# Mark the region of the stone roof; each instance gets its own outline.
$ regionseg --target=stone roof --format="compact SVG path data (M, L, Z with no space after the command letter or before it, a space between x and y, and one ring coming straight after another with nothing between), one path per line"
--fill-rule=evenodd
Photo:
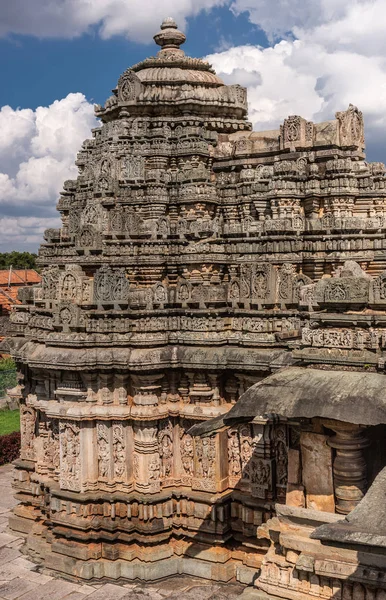
M242 395L237 403L226 415L195 426L190 431L192 435L203 435L240 422L251 421L255 418L276 415L287 418L311 418L318 417L337 420L360 425L375 425L386 422L386 399L385 376L381 374L349 371L330 371L297 367L290 367L268 377L252 386Z
M218 115L225 116L233 122L230 126L233 131L241 129L249 130L252 126L245 121L247 109L246 89L238 85L227 86L216 74L210 64L198 58L187 57L180 47L186 40L185 35L179 30L173 18L166 18L161 25L161 30L153 36L155 41L161 48L157 55L148 58L128 68L121 76L113 96L106 101L105 106L96 105L96 115L103 120L113 118L123 111L124 116L128 106L139 113L148 107L154 116L154 110L163 115L165 105L172 104L177 108L189 106L190 111L193 106L201 113L208 114L208 106L212 107L211 115L213 118L213 106Z
M356 544L386 547L386 466L377 476L366 494L359 504L344 520L337 523L330 524L325 524L319 527L311 534L311 538L327 542L336 542L348 544Z

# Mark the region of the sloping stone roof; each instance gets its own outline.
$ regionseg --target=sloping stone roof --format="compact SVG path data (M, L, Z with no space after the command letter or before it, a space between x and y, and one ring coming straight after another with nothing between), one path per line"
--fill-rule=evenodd
M311 538L329 542L338 542L348 544L356 544L386 547L386 466L377 476L367 493L359 504L344 520L337 523L323 525L319 527L312 533Z
M263 417L274 414L288 418L310 418L319 417L338 420L354 424L371 425L386 423L386 378L383 374L346 371L329 371L296 367L290 367L268 377L252 386L242 395L237 403L225 416L194 426L189 432L194 435L202 435L244 421L250 421L259 416Z

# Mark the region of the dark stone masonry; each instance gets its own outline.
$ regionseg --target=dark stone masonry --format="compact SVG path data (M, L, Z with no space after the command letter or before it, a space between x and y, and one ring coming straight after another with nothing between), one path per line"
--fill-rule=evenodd
M12 392L21 401L22 445L14 486L19 503L10 519L11 528L26 535L24 552L48 569L86 582L142 580L153 581L177 574L253 585L254 598L289 599L386 600L385 466L386 462L386 196L384 164L365 162L363 114L352 104L329 122L315 124L299 116L289 116L277 131L253 132L247 117L246 89L238 85L226 86L205 61L187 57L180 47L186 38L169 17L154 38L160 52L125 71L104 107L94 108L102 123L84 143L77 157L78 179L65 182L58 204L63 227L47 230L39 252L42 284L19 292L22 303L14 309L8 345L20 368L20 385Z

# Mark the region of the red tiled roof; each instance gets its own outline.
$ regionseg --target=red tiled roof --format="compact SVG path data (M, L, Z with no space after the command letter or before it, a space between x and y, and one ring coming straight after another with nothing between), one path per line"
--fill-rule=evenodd
M18 287L12 287L10 288L1 286L0 289L0 304L1 310L0 312L5 311L9 312L14 304L20 304L20 300L17 300Z
M10 312L12 306L20 303L17 299L18 290L23 286L40 283L41 277L34 269L17 269L10 271L9 269L0 270L0 313Z
M7 288L10 280L11 287L12 285L21 286L31 284L36 284L41 282L41 276L33 269L12 269L10 278L10 269L4 269L0 271L0 286L2 287L6 286Z

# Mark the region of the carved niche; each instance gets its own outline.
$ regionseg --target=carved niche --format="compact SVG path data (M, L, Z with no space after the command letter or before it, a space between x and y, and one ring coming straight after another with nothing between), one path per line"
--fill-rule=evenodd
M101 244L101 236L100 234L93 225L86 225L79 228L76 237L76 246L86 249L93 249L98 248Z
M283 124L280 128L280 147L282 148L303 147L312 146L314 133L314 124L299 116L293 115L285 119Z
M274 440L275 458L276 486L276 498L278 502L285 503L286 499L286 492L288 476L288 430L286 425L278 425L274 427L274 432L273 436Z
M365 305L369 303L370 297L369 295L370 289L371 276L367 275L355 261L346 261L341 269L337 272L335 277L319 280L315 286L315 301L322 307L326 305Z
M111 475L110 471L111 457L111 453L109 439L109 424L105 423L97 423L97 446L98 468L98 477L102 479L106 480L110 479Z
M239 433L237 429L228 429L228 458L229 478L231 486L235 486L241 478L242 470L241 458L240 451L240 440Z
M102 266L95 275L94 280L94 303L115 303L124 302L128 303L129 291L129 283L124 269L112 269L107 266Z
M82 280L82 271L81 267L74 265L68 265L63 272L62 271L59 277L59 300L70 302L81 302Z
M377 305L386 305L386 271L384 271L373 281L372 290L373 295L372 304Z
M81 214L81 225L84 226L92 225L93 226L100 231L102 231L104 223L105 215L101 205L94 200L86 205Z
M240 301L249 304L271 304L275 302L276 276L274 269L269 263L264 263L250 264L246 263L240 266ZM232 295L237 295L237 288L232 280L230 286Z
M114 475L116 479L125 479L126 473L126 450L125 435L125 431L123 423L113 423L113 453Z
M215 470L216 448L216 438L214 437L195 438L195 477L192 483L192 488L195 489L209 491L216 491L216 474Z

